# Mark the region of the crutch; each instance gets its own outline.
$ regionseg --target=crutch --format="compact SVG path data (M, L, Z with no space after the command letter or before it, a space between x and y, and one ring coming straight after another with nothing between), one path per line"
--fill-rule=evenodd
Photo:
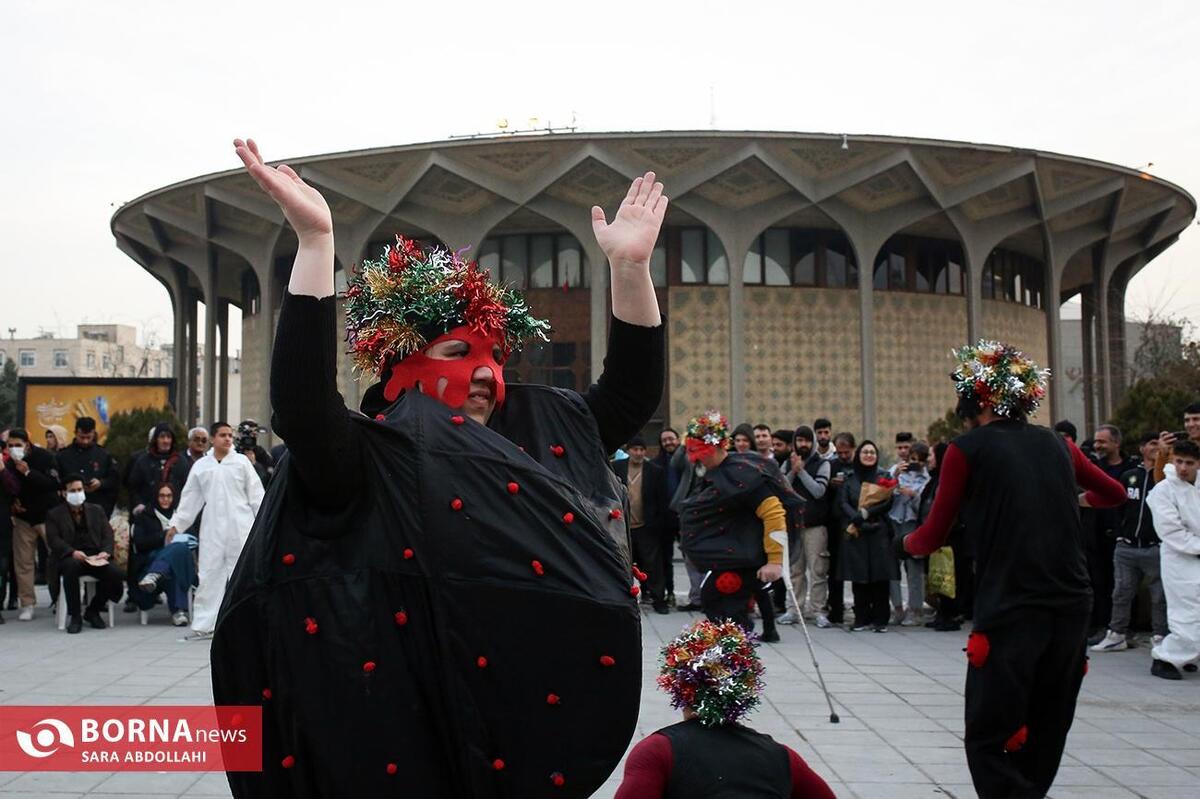
M782 575L786 590L794 605L819 682L830 710L830 723L840 723L840 719L833 706L831 696L825 684L815 653L807 625L803 615L803 605L796 597L792 583L790 571L790 556L787 531L775 531L770 534L772 539L781 544L783 551L783 564Z

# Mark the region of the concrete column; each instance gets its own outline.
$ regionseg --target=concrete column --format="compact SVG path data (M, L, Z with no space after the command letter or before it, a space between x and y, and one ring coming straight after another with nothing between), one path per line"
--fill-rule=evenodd
M603 371L603 361L607 348L609 314L610 269L607 259L593 237L579 240L588 261L588 270L590 309L590 368L592 381L597 380Z
M186 371L188 346L187 341L188 320L187 315L187 282L173 281L170 293L173 309L173 374L175 381L175 409L180 418L186 421L185 400L187 396Z
M1051 370L1049 412L1051 419L1045 421L1051 425L1062 418L1063 399L1062 395L1067 390L1067 386L1064 373L1061 324L1061 274L1057 257L1051 248L1047 246L1045 269L1045 310L1047 329L1047 346L1049 363L1045 365Z
M185 419L190 427L197 423L198 416L197 399L198 395L197 378L198 344L198 297L189 290L186 301L186 305L188 317L188 332L185 362L186 380L186 393L183 406L185 410Z
M729 418L736 424L745 418L746 399L745 340L745 303L744 276L745 260L750 248L750 241L744 236L719 237L727 257L729 276L729 320L730 340L729 353L730 361L729 388L730 404Z
M1094 430L1096 423L1096 372L1094 364L1095 344L1094 328L1095 316L1094 285L1087 285L1081 289L1081 301L1082 307L1081 334L1083 365L1083 387L1085 414L1083 422L1084 426L1081 436L1085 438Z
M963 248L965 260L965 292L967 315L967 341L973 344L981 338L983 329L982 274L990 249L969 247L964 243Z
M217 393L216 389L217 369L217 324L219 300L217 292L217 266L215 249L210 246L208 256L208 264L203 287L205 307L205 333L203 379L203 394L202 406L207 418L202 421L207 424L215 420Z
M1124 273L1120 273L1110 278L1107 296L1109 336L1109 351L1111 376L1110 391L1110 411L1114 411L1128 387L1128 379L1126 329L1126 322L1124 310L1125 296L1127 284Z
M1110 271L1099 257L1095 257L1093 268L1092 300L1096 321L1095 334L1093 341L1096 363L1095 403L1097 415L1097 423L1101 423L1109 419L1112 380L1108 292Z
M218 384L217 416L235 424L238 420L228 420L229 368L229 350L228 346L229 324L229 304L227 300L219 300L217 304L217 321L220 343L219 347Z

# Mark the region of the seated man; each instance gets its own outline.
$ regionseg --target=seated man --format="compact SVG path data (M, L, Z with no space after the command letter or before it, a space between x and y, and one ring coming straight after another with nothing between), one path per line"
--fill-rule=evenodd
M135 517L130 538L130 562L131 582L135 583L130 592L131 600L142 610L150 610L158 593L165 591L173 625L180 627L187 626L190 622L187 610L189 589L196 583L195 537L189 534L167 535L171 516L175 509L176 491L169 482L163 482L158 487L153 503Z
M114 545L114 534L103 507L95 503L86 502L83 475L73 474L62 482L66 504L56 506L46 513L46 533L52 556L58 559L69 619L67 633L80 633L84 618L93 628L103 629L107 626L100 614L106 603L121 598L124 574L111 561ZM99 581L94 597L81 617L80 580L82 576L93 576Z
M701 620L664 647L658 685L672 696L672 704L683 712L683 721L650 734L631 749L616 799L660 799L677 796L698 799L720 796L831 799L835 794L795 751L739 723L760 701L763 667L756 651L739 625L729 620L719 624Z

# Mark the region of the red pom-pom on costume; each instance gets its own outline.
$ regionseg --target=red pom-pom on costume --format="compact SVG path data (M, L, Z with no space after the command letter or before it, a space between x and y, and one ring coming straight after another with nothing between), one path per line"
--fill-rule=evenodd
M291 754L282 758L281 762L281 766L286 769L289 769L293 767L295 763L295 759Z
M964 651L966 652L969 665L976 668L982 667L986 661L990 653L990 642L985 633L971 632L968 637L967 646Z
M286 553L288 554L283 555L281 560L284 565L290 566L294 564L296 560L295 555L291 553Z
M398 768L397 764L393 763L388 763L386 767L386 773L389 775L394 775L398 772Z
M455 498L451 501L450 506L454 511L460 511L463 507L463 501L459 498Z
M549 448L554 456L560 458L564 456L565 452L565 448L560 445L553 445Z
M564 775L559 772L554 772L550 777L551 783L557 787L562 787L565 783L565 779Z
M599 659L600 664L605 667L610 667L615 665L615 659L608 655L602 655Z
M483 669L487 668L488 664L487 658L483 656L478 656L476 662L477 668Z
M492 761L492 766L493 770L498 771L502 771L505 767L505 763L501 758L497 758Z
M459 415L455 415L451 417L451 422L456 425L460 425L464 424L465 420L463 416Z
M403 550L403 556L405 560L414 558L414 552L411 548L407 548Z
M531 567L536 575L540 576L544 575L544 568L542 564L537 560L533 560L531 563Z
M622 510L614 508L610 511L609 516L610 519L617 520L622 518Z
M562 519L563 523L569 525L573 523L575 518L572 512L569 511L563 514Z
M305 631L310 635L314 635L319 631L319 626L315 619L311 617L306 617L304 621L305 625Z
M510 495L515 495L519 493L520 488L517 482L509 482L507 485L507 490Z
M1090 666L1090 658L1086 657L1083 664L1083 672L1084 676L1087 676Z
M1010 753L1019 751L1025 746L1028 736L1028 731L1027 726L1023 725L1005 742L1004 751Z
M408 614L402 610L398 611L394 614L394 621L397 626L405 626L408 622Z
M633 574L639 581L644 582L648 579L648 575L644 572L639 569L635 564L633 567Z
M734 572L728 571L720 574L716 579L715 586L719 593L726 595L731 595L738 592L742 588L743 582L741 576Z
M546 698L546 703L549 705L556 705L560 704L560 697L553 693L549 693Z
M365 661L362 667L363 672L369 674L373 672L376 668L376 663L373 661Z
M380 413L381 414L378 414L374 417L376 421L380 422L385 421L386 417L384 414Z
M264 688L262 691L262 698L265 700L270 700L272 697L272 691L268 688Z
M640 588L637 584L630 586L629 592L632 597L637 597L640 593Z

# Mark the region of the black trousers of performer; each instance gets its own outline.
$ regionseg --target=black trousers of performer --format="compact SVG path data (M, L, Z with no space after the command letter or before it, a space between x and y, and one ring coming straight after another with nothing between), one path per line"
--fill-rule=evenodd
M828 526L827 549L830 555L828 571L828 618L831 623L840 624L844 622L844 581L833 576L837 573L840 546L843 534L836 524Z
M675 545L679 527L677 517L674 512L668 510L665 515L664 523L660 534L661 550L661 562L663 566L663 589L664 597L673 597L675 589L674 578L674 567Z
M772 632L776 630L774 615L768 591L763 590L763 585L757 574L758 568L735 570L714 570L709 573L701 589L701 602L703 611L709 620L718 623L727 619L733 620L748 632L753 632L754 624L750 614L750 599L754 597L763 614L764 633ZM733 593L721 593L718 587L720 575L731 571L741 579L741 587Z
M631 530L634 561L641 570L647 575L647 579L641 583L641 591L650 597L655 606L665 606L663 567L661 541L658 528L644 526Z
M107 602L119 600L123 591L124 573L111 563L100 566L93 566L68 556L61 559L59 568L63 585L64 599L67 604L68 615L73 617L81 615L80 581L81 576L91 576L98 579L95 593L87 611L100 611L105 608Z
M1107 628L1112 616L1112 594L1114 586L1114 567L1115 539L1099 529L1099 525L1092 525L1095 529L1089 530L1085 529L1085 536L1090 537L1090 545L1085 551L1089 576L1093 591L1094 601L1091 617L1090 631L1094 631Z
M976 791L981 799L1044 797L1054 781L1074 715L1077 697L1084 675L1089 616L1077 613L1066 615L1049 610L1021 610L1003 626L985 631L991 648L982 667L969 666L966 683L965 730L964 742L968 763ZM1024 726L1027 732L1025 744L1016 751L1005 752L1006 743Z
M868 625L874 627L886 627L890 619L891 609L889 592L891 587L887 581L863 583L856 582L851 585L854 599L855 626Z

